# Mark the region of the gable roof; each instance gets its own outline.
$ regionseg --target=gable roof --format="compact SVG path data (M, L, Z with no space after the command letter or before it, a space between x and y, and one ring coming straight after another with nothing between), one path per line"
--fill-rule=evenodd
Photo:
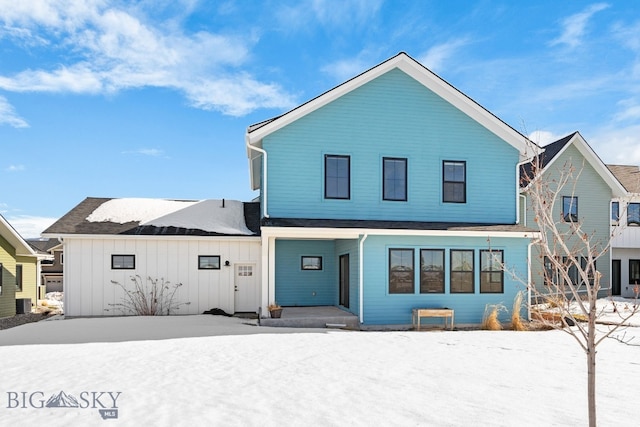
M38 256L34 250L20 235L8 222L1 214L0 217L0 234L11 246L15 248L16 256Z
M633 165L606 165L613 174L622 184L626 189L628 191L632 193L636 193L640 194L640 167Z
M543 147L542 148L543 152L536 156L543 175L559 156L565 152L569 146L574 145L579 152L583 155L585 159L594 169L603 180L611 189L614 196L623 196L626 192L625 188L620 182L611 172L578 131L577 131ZM534 160L520 166L520 188L525 191L533 177L534 169L534 162L536 158L534 156Z
M43 232L43 236L88 235L203 236L250 236L259 234L259 203L246 203L230 200L211 200L195 201L155 199L121 199L88 197Z
M251 151L250 146L261 147L263 138L297 120L392 70L399 69L445 100L519 151L522 158L528 158L527 151L531 150L530 146L536 147L527 138L476 102L404 52L400 53L351 79L337 86L281 115L249 126L245 136L247 147L247 156L251 159ZM250 164L251 181L253 186L257 189L254 167Z

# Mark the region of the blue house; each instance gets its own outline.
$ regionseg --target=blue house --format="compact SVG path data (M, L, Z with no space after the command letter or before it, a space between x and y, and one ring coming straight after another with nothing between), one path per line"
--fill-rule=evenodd
M525 281L529 279L528 259L534 231L519 224L519 163L529 158L527 138L403 52L282 115L248 127L246 137L252 188L260 191L262 255L261 304L263 314L272 300L284 306L336 306L357 316L362 325L410 325L412 308L454 308L457 324L480 324L486 305L500 303L510 308L516 293L527 286L502 271L502 263Z

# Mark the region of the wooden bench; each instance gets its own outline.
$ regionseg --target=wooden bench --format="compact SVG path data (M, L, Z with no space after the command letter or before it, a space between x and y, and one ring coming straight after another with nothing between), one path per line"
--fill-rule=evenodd
M454 310L446 308L417 308L412 310L412 319L414 328L419 331L421 324L421 318L433 318L437 317L444 318L444 327L446 328L448 323L448 319L451 318L451 331L454 327Z

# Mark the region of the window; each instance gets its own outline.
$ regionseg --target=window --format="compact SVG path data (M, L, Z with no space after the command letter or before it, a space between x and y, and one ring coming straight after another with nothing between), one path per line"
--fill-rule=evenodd
M59 260L61 266L62 265L64 264L64 253L62 252L60 252L60 257L59 255L60 262Z
M16 267L16 290L20 292L22 291L23 285L23 267L21 264L17 264Z
M576 222L578 219L578 198L574 196L563 196L563 218L565 222Z
M450 252L450 259L451 270L450 277L451 293L474 293L474 250L451 250Z
M611 203L611 219L612 223L617 224L619 220L619 202L616 201Z
M629 262L629 284L633 285L640 284L640 260L636 259L630 259Z
M502 250L481 250L480 253L481 270L480 275L480 293L504 293L504 276L503 269L504 255Z
M220 255L198 255L198 270L220 270Z
M238 276L241 277L248 277L253 276L253 266L249 265L242 265L238 266Z
M407 201L407 159L401 158L383 158L383 200L400 201Z
M0 295L2 295L2 290L3 278L4 268L3 270L3 265L4 264L0 263Z
M466 162L462 161L443 161L443 202L450 203L466 203Z
M330 199L350 199L350 156L325 155L325 198Z
M420 293L444 293L444 256L445 251L441 249L421 249L420 252L421 271L420 278Z
M135 269L135 255L111 255L111 269Z
M389 249L389 294L405 294L414 293L414 249Z
M322 270L322 256L301 256L301 270Z
M553 263L549 257L545 256L544 259L544 273L545 285L550 286L555 285L559 283L560 277L559 271L555 268Z
M630 203L628 204L627 215L627 224L630 225L640 225L640 203Z

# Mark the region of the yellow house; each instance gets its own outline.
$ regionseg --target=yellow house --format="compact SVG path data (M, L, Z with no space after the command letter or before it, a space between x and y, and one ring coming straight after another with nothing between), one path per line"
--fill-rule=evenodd
M37 293L39 285L39 270L40 257L36 252L0 214L0 318L16 315L18 303L20 307L18 311L24 310L28 313L37 303Z

